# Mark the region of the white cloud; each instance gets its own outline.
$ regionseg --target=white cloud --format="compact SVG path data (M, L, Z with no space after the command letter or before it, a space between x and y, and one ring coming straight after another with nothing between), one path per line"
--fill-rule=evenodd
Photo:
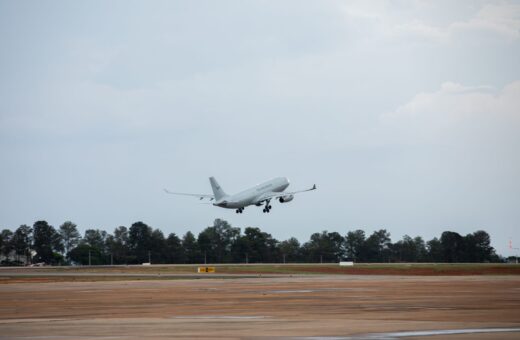
M426 39L429 41L434 41L443 42L449 40L449 32L441 27L432 26L420 21L421 20L414 19L414 20L400 24L395 25L388 33L389 35L394 36L405 36L415 38L419 38Z
M450 25L447 29L452 32L456 32L457 30L478 31L488 31L512 40L520 38L520 4L512 4L502 3L500 4L488 4L483 6L474 17L467 21L457 22Z
M458 4L439 3L435 4L418 1L406 3L400 7L391 2L380 1L365 3L350 2L343 7L344 12L349 20L355 19L370 21L373 26L378 27L377 34L392 40L401 38L410 39L420 39L425 42L429 41L436 42L447 42L456 39L458 35L465 33L479 34L481 40L481 33L490 33L492 38L502 38L508 40L515 40L520 38L520 4L501 2L497 3L493 2L484 4L468 17L458 17L451 12L458 12L455 8ZM451 18L446 20L443 16ZM468 13L467 9L462 12Z
M424 142L438 144L452 143L454 139L458 139L462 137L476 141L493 136L498 139L508 136L519 143L518 133L520 126L520 81L516 81L507 85L501 90L497 91L487 86L472 87L450 82L443 83L438 91L430 92L423 92L416 95L409 101L392 112L386 113L381 116L381 124L382 134L391 140L409 143Z

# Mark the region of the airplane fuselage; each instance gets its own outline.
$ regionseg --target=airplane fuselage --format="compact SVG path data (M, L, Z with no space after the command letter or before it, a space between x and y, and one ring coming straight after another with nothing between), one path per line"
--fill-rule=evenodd
M277 177L248 189L232 195L226 193L214 177L209 177L210 184L214 195L206 194L200 194L176 192L172 192L164 189L166 193L176 195L199 197L199 200L208 199L215 206L230 209L236 209L236 213L242 213L245 207L252 205L259 206L263 206L263 213L269 213L272 208L270 203L273 199L283 203L287 203L293 200L295 194L316 190L316 185L310 188L304 190L290 191L285 191L291 182L285 177Z
M261 197L265 194L271 192L283 192L290 184L289 180L285 177L278 177L259 184L251 188L235 194L224 197L220 200L217 201L212 205L224 208L233 209L237 209L252 205L261 205Z

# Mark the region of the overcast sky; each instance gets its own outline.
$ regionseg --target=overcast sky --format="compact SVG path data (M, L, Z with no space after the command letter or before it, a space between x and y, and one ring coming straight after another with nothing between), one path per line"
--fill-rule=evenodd
M406 234L430 239L448 229L464 235L482 228L491 234L493 246L503 255L512 255L508 242L520 248L520 2L456 1L99 1L0 1L0 228L14 228L43 218L56 227L68 219L78 224L81 231L90 228L112 229L138 221L180 236L189 230L197 233L220 217L237 227L257 226L281 240L294 236L304 243L314 231L336 231L388 229L394 242ZM300 195L286 205L275 203L270 214L263 214L261 208L251 207L240 213L198 203L197 199L165 195L162 188L184 192L211 193L208 177L214 175L229 194L275 176L288 176L293 191L317 184L317 191Z

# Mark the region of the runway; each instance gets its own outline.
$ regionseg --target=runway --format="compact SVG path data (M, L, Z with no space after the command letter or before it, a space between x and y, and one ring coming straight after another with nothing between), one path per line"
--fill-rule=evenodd
M100 273L92 272L21 272L0 270L0 283L3 281L24 281L31 282L39 279L45 281L60 281L60 279L67 281L82 281L89 280L96 281L104 279L116 280L128 280L149 279L153 280L162 279L212 279L243 278L270 277L288 277L291 275L281 274L231 274L227 273L219 274L214 274L178 273L120 273L104 272Z
M286 276L200 279L181 277L174 280L134 280L128 277L121 281L29 283L0 284L0 339L137 339L146 338L161 339L201 337L206 338L295 338L354 339L442 338L515 339L520 337L520 276L390 276L322 275Z

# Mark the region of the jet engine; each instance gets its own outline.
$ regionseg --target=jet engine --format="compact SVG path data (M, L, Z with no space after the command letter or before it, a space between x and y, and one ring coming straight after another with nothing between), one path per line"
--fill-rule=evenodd
M280 197L279 200L280 203L286 203L292 201L294 197L294 195L290 194L292 195L288 195Z

